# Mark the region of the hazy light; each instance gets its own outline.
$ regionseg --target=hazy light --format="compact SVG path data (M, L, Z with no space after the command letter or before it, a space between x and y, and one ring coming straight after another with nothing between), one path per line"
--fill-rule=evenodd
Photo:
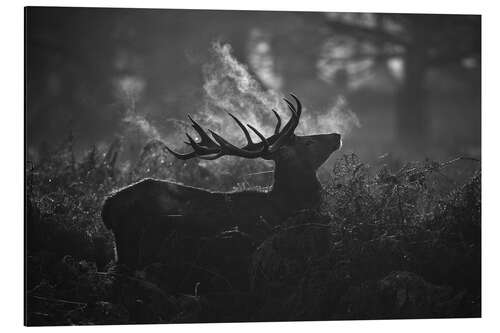
M198 112L191 115L205 128L213 130L234 144L239 145L247 143L241 130L227 112L236 116L245 124L250 124L267 136L272 135L277 120L271 110L276 109L283 119L282 127L288 121L290 112L282 99L286 95L277 91L264 89L250 74L246 66L237 61L232 54L231 46L228 44L214 43L212 47L212 60L203 67L205 98L199 102ZM323 110L308 110L306 104L296 134L304 135L337 132L345 135L350 132L353 127L359 127L360 123L358 117L351 111L343 97L333 100L331 106ZM184 152L189 150L183 143L186 131L196 136L185 118L175 121L176 126L168 133L163 133L135 108L135 103L130 103L122 120L127 125L124 137L132 140L159 139L178 150ZM139 95L144 86L132 79L118 81L123 95ZM227 160L221 159L205 164L207 168L216 168L221 163L226 163L228 168ZM269 50L265 44L257 44L261 51ZM260 140L252 133L255 143Z
M477 67L478 65L477 59L470 57L471 58L466 58L462 59L462 66L468 69L472 69Z
M146 84L144 80L139 77L133 76L124 76L115 80L115 93L117 97L123 100L131 101L135 103L141 96L145 88Z
M387 66L390 72L396 79L400 81L403 80L404 76L404 62L402 58L398 57L394 57L387 60Z
M276 73L274 60L272 53L269 37L259 29L254 29L251 33L249 43L250 44L249 61L250 65L263 84L270 89L279 90L282 88L283 81L279 74Z
M321 79L327 82L334 82L338 73L344 72L347 76L347 88L352 89L358 89L370 75L369 69L373 66L374 60L369 57L356 58L356 54L360 48L363 54L372 54L374 50L367 45L359 45L350 38L334 37L326 41L324 44L317 64L318 74Z

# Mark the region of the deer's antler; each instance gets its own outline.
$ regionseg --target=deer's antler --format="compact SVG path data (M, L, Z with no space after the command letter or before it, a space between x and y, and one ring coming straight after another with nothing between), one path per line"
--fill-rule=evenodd
M245 146L240 148L229 142L214 131L209 130L212 137L190 116L188 116L194 129L200 137L200 141L196 142L190 135L186 133L188 140L186 144L192 147L193 151L185 154L181 154L174 151L167 147L168 151L174 155L178 159L185 160L197 157L202 159L211 160L227 155L249 158L256 158L260 157L268 159L282 147L294 133L294 131L298 125L302 109L302 106L299 100L294 94L290 94L297 104L297 108L289 100L284 99L291 113L291 118L280 132L281 119L278 113L274 110L272 110L277 119L277 123L274 134L267 138L255 128L251 125L247 123L247 127L255 133L259 138L260 142L254 143L251 138L249 131L237 117L228 112L229 116L234 120L243 132L247 142Z

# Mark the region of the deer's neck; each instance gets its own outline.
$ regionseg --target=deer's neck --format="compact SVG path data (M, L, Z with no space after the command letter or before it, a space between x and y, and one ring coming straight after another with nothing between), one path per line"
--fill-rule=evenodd
M322 188L316 175L316 172L312 170L303 170L293 167L293 166L276 164L275 168L273 188L270 193L272 197L290 208L295 208L299 209L306 208L317 205L320 201Z

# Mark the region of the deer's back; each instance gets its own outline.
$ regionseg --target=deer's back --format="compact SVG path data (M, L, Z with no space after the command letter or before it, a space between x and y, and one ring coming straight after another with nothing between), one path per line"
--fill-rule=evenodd
M138 265L140 252L148 262L154 259L156 254L165 243L173 234L184 239L193 239L212 236L222 231L238 226L241 231L252 234L262 234L263 223L273 224L278 218L269 195L264 192L250 191L226 193L209 191L172 182L153 179L145 179L117 191L106 200L102 212L103 222L114 232L119 260L131 266Z
M145 217L158 219L167 218L191 218L202 217L206 219L215 218L219 220L223 217L232 218L239 220L243 218L266 217L272 214L274 208L269 195L265 192L253 191L231 192L215 192L167 181L152 179L145 179L117 191L108 198L106 204L110 207L104 207L112 210L114 215L131 214L139 214ZM112 229L117 226L111 221L107 221L104 216L105 224ZM222 227L227 226L223 223Z

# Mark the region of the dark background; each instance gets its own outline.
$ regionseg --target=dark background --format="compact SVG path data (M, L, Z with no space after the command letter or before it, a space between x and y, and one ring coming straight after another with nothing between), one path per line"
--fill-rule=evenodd
M284 115L287 109L277 102L290 91L298 94L306 108L300 131L306 133L339 131L344 135L344 151L354 151L366 162L388 153L403 159L420 159L426 157L442 160L460 155L480 157L481 61L481 17L477 15L434 15L221 11L68 8L27 8L26 13L27 69L26 74L27 110L26 114L28 158L36 161L47 149L72 135L76 151L83 151L92 145L105 146L118 136L124 145L121 161L134 158L148 139L159 138L182 150L184 123L187 113L193 114L208 127L217 129L236 142L241 135L223 111L230 110L266 132L275 125L269 108L278 107Z

